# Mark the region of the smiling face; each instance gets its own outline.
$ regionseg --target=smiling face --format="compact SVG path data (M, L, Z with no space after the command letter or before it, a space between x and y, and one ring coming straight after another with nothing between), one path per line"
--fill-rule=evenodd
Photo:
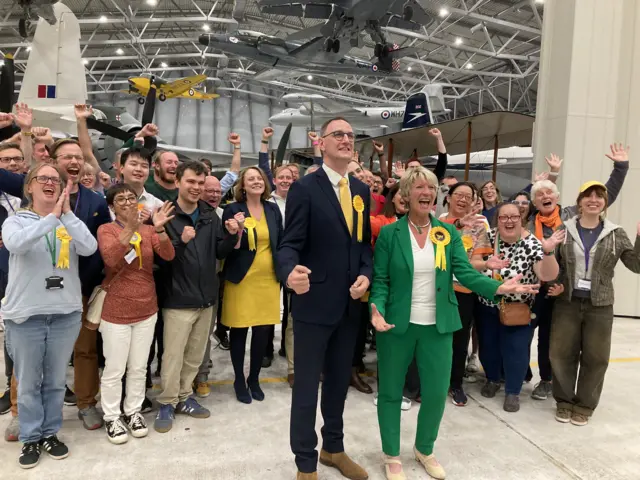
M206 202L214 208L218 207L222 197L222 192L220 182L215 176L207 176L205 180L204 188L201 197L202 200Z
M353 130L350 124L343 120L335 120L328 124L320 141L319 146L324 155L331 161L335 161L345 165L353 159L354 145L354 137Z
M351 160L347 167L347 174L352 176L356 178L366 184L366 176L365 171L358 162Z
M294 182L298 180L300 175L300 171L298 165L294 164L288 164L287 167L291 171L292 177Z
M42 142L36 142L33 147L33 155L37 162L42 162L47 163L51 162L51 158L45 144Z
M374 184L374 177L371 171L365 169L364 172L364 183L365 183L369 186L371 190L373 190Z
M489 208L497 203L497 194L498 196L497 190L495 186L496 185L491 182L484 184L481 190L484 202L486 207Z
M58 167L64 172L66 172L68 178L75 184L79 183L80 179L80 173L85 163L82 151L79 145L72 143L68 143L60 146L55 153L55 160Z
M436 186L430 183L425 179L421 178L417 178L411 187L409 198L409 211L417 214L421 216L429 215L432 209L433 202L436 200L437 193L436 192Z
M453 193L447 196L447 201L449 205L449 214L454 218L462 218L470 212L474 204L474 193L470 187L466 185L463 185L456 188Z
M378 194L382 194L382 193L384 189L384 185L382 177L378 175L373 174L373 185L372 192Z
M547 216L553 213L557 205L558 200L558 196L556 192L550 188L541 188L536 191L534 199L534 204L536 208L543 216Z
M396 194L394 196L392 200L395 210L397 214L405 214L407 211L405 203L402 198L399 189Z
M243 181L242 186L245 191L247 196L256 196L260 197L265 191L265 183L261 174L261 172L254 168L249 168L245 173L243 177Z
M285 198L294 180L293 176L293 172L288 168L281 168L277 170L276 177L274 178L274 182L276 189L276 194L281 197Z
M125 190L115 195L112 208L117 219L124 219L128 218L130 211L134 209L138 211L138 201L137 196L134 191L129 190Z
M0 167L14 173L21 173L24 169L24 158L22 153L20 149L12 148L8 148L0 151Z
M607 201L606 200L607 193L605 189L601 187L591 187L582 194L578 206L582 215L589 215L596 216L601 214L605 210Z
M172 152L164 152L157 160L157 161L154 165L154 171L163 182L172 183L176 181L176 172L179 162L179 160L176 154Z
M38 170L30 181L27 187L27 191L32 198L32 204L35 210L40 210L56 203L62 190L61 179L57 170L50 166L43 166Z
M529 211L529 205L530 203L527 197L523 195L517 195L513 203L517 206L523 219L528 217L530 212Z
M180 181L176 180L176 185L179 190L178 194L183 203L192 205L197 204L198 200L199 200L203 190L206 177L204 173L198 174L194 171L188 168L187 167Z
M85 164L81 176L80 183L87 188L91 189L95 186L96 176L93 168L90 164Z
M512 204L506 204L497 212L498 228L500 237L510 244L516 241L521 237L522 231L522 226L520 213L518 207Z
M125 164L121 166L121 174L125 183L129 184L137 189L142 189L149 176L150 168L148 161L136 154L130 154L127 158ZM175 178L175 171L174 176Z

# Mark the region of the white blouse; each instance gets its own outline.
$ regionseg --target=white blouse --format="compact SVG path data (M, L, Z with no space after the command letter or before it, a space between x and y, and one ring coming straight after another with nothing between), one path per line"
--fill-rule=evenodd
M410 232L414 266L414 271L412 289L412 295L410 319L410 323L421 325L436 325L436 301L435 260L434 247L428 235L424 248L420 248L414 236L413 232Z

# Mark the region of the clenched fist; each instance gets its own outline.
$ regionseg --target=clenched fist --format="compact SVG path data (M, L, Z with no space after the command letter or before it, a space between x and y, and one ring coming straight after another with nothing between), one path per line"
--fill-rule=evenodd
M287 287L293 290L296 294L300 295L306 293L310 290L310 285L309 274L312 272L308 268L301 265L297 265L289 275L287 281Z
M230 219L225 222L225 226L228 232L232 235L236 235L239 231L239 225L237 220L233 219Z
M186 226L183 230L181 237L182 242L186 244L194 238L195 238L196 234L195 228L190 226Z

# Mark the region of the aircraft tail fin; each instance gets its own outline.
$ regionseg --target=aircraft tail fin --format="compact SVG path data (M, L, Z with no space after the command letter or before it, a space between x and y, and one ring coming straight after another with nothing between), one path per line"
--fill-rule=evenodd
M411 129L425 126L433 123L433 121L427 95L421 92L411 96L407 101L403 123L403 130Z
M39 20L21 87L18 101L26 103L33 109L52 107L67 106L79 103L85 103L87 98L86 74L82 59L80 47L80 27L77 19L71 10L61 2L52 6L58 21L55 25L51 25L43 19Z

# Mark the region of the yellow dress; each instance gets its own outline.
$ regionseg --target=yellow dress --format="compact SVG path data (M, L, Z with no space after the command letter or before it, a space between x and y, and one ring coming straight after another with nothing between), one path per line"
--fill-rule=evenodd
M280 286L275 274L266 216L263 212L262 218L256 225L257 243L256 255L252 264L243 280L238 285L225 280L222 311L222 324L231 328L243 328L264 325L273 325L280 322Z

